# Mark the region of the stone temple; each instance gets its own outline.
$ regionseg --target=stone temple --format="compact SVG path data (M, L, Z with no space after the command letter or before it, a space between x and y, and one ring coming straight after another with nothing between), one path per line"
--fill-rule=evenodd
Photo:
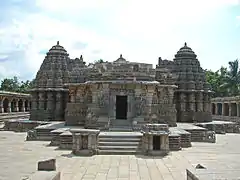
M127 61L122 55L116 60L112 62L105 62L86 65L82 57L74 59L70 59L68 54L64 47L57 42L47 53L34 81L34 87L31 91L32 101L31 113L30 120L53 121L65 121L65 125L80 125L86 128L105 129L121 126L135 129L139 125L148 123L167 124L170 126L176 126L176 122L207 122L211 121L211 114L210 101L211 93L209 84L207 84L204 71L201 67L196 55L186 43L176 54L173 61L159 59L155 69L152 64L133 62Z

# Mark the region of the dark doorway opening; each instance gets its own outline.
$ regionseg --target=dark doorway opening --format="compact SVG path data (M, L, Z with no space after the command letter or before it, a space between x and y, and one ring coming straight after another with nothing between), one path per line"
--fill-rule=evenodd
M161 148L160 147L161 145L160 136L153 136L153 150L160 150Z
M127 96L116 96L116 119L127 119L127 107L128 109L127 104Z

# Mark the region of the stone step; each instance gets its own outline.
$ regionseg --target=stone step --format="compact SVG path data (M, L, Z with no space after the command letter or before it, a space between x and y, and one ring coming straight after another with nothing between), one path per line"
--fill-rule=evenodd
M116 138L114 138L114 139L110 137L101 137L103 138L99 138L99 142L113 142L111 141L120 142L126 142L126 140L125 138L120 138L122 137ZM142 140L138 137L134 138L133 137L129 137L128 139L127 137L127 141L130 142L139 142Z
M101 132L98 138L98 145L99 153L102 154L136 154L138 150L139 152L139 147L141 144L141 140L142 134L138 132Z
M134 150L123 149L119 150L98 150L98 154L103 155L120 155L118 154L125 155L132 155L141 154L141 151L139 150Z
M136 148L139 144L139 140L138 142L118 142L120 141L116 142L108 142L102 141L98 143L100 147L101 146L125 146L123 147L128 146L136 146Z
M110 126L109 131L118 132L132 132L132 128L124 127L111 127Z
M103 146L99 145L98 148L98 149L103 150L137 150L138 148L139 147L135 145L134 147L134 145L130 146L131 145L126 146L120 145L121 146L117 146L109 145L111 146L107 145L109 146L105 145L101 145Z

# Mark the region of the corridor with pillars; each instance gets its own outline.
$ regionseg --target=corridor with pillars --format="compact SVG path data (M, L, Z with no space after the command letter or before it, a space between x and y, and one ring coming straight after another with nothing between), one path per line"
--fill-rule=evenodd
M0 113L4 113L19 112L23 112L30 111L31 105L30 99L30 95L29 94L19 93L3 91L0 91Z
M238 97L231 97L213 98L212 101L211 106L212 111L212 115L225 116L236 117L240 117L240 97L236 96Z

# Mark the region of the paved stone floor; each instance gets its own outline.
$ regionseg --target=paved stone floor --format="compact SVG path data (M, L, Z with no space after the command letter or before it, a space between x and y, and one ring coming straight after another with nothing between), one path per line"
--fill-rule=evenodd
M36 170L37 161L52 158L57 158L57 167L62 173L62 180L78 180L82 179L86 180L95 179L100 180L104 179L121 180L127 179L138 180L153 179L176 180L182 180L187 178L185 174L186 168L191 168L191 169L199 163L210 169L216 169L228 171L235 170L240 170L240 152L239 150L240 134L217 135L217 144L205 143L193 143L193 147L184 149L181 151L173 152L168 156L163 158L157 157L149 157L129 155L118 156L112 155L85 157L72 157L69 151L56 150L56 147L47 147L48 142L35 141L33 142L25 142L26 133L19 133L0 131L0 180L22 180Z

